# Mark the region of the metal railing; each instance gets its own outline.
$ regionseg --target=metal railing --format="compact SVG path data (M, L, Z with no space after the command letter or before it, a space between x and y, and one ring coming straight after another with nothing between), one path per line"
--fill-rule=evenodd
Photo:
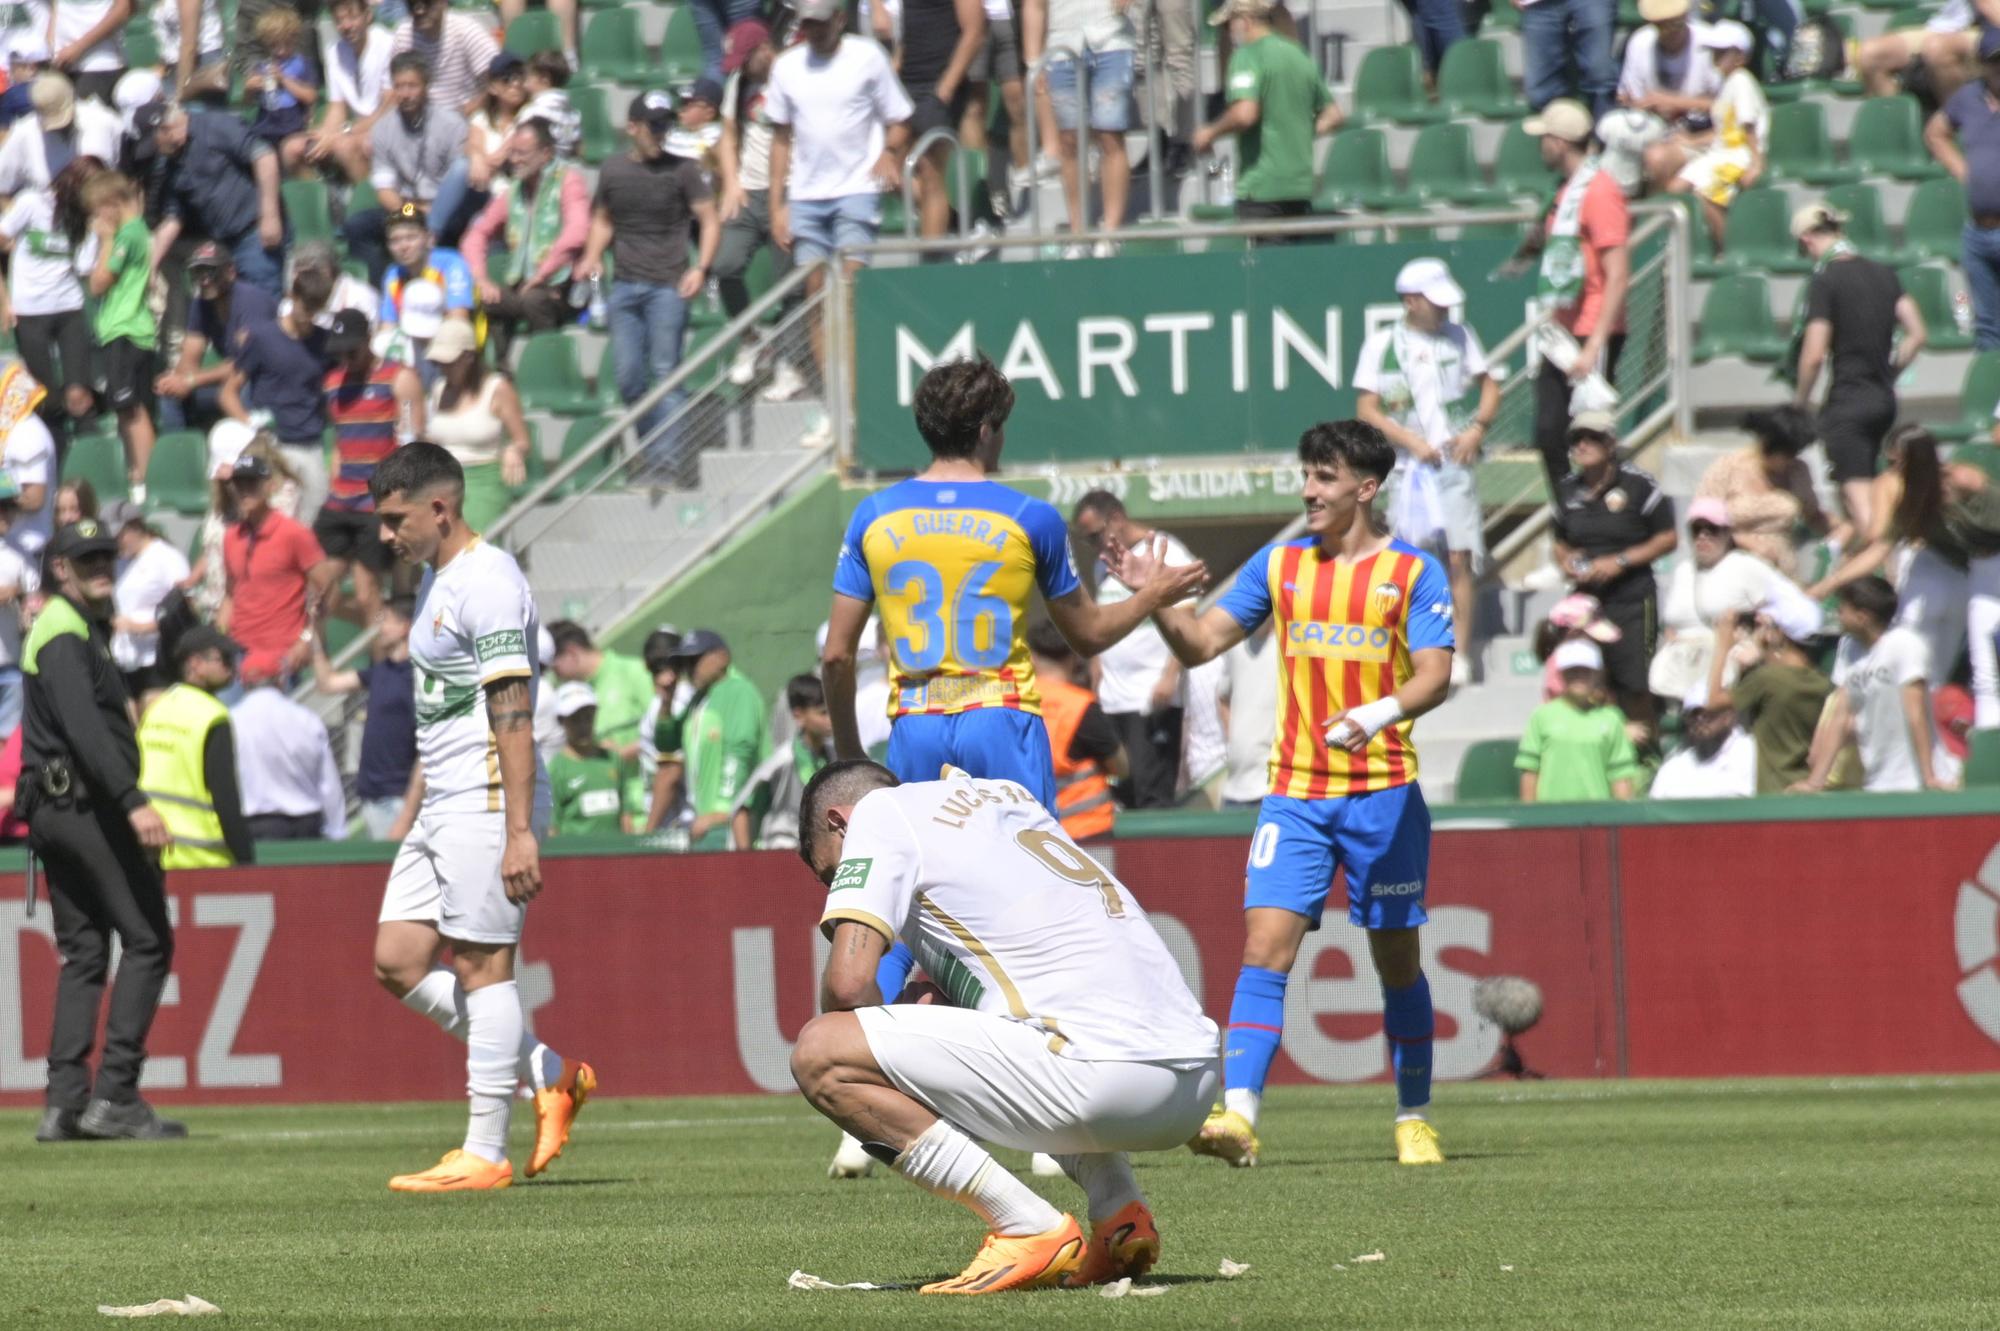
M1037 89L1045 81L1048 66L1059 58L1068 60L1075 67L1078 113L1076 128L1080 193L1086 196L1089 154L1088 103L1088 66L1077 51L1066 45L1050 45L1028 66L1024 96L1024 113L1027 119L1026 144L1029 167L1029 231L1038 241L1041 235L1039 127L1040 119L1037 108ZM1079 219L1071 218L1071 230L1075 233Z
M903 159L902 194L904 205L905 234L920 234L921 228L915 193L915 174L926 153L937 143L949 143L956 176L958 209L958 235L966 235L970 224L972 194L968 159L957 136L947 128L939 127L931 130L919 138Z

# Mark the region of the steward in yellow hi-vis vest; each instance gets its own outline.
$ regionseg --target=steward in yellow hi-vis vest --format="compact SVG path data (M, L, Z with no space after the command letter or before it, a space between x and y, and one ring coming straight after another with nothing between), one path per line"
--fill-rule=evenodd
M141 755L140 788L165 820L172 839L162 855L162 867L168 870L224 867L254 861L254 846L241 806L228 709L213 694L231 682L240 648L213 628L201 626L187 631L172 647L180 681L163 693L146 712L137 734Z

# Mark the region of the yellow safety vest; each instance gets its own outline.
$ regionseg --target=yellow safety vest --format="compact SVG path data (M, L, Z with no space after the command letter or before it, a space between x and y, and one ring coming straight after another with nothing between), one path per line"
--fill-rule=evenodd
M141 752L140 789L161 815L173 839L162 855L162 865L167 870L230 866L234 863L206 783L204 749L213 726L228 719L229 712L212 694L187 684L177 684L163 693L146 714L137 733Z

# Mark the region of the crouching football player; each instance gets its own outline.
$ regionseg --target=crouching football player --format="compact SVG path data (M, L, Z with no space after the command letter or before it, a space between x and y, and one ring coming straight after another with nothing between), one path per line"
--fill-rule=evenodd
M821 770L802 796L800 853L829 890L821 924L833 942L822 984L822 1014L804 1028L793 1052L793 1074L806 1097L874 1156L927 1190L966 1206L986 1223L987 1241L961 1275L923 1287L925 1293L981 1294L1054 1285L1086 1285L1142 1275L1159 1256L1160 1235L1124 1152L1175 1148L1198 1130L1219 1085L1218 1031L1189 991L1171 954L1127 889L1065 835L1053 815L1014 782L977 780L950 768L946 780L900 784L890 770L870 762L841 762ZM978 1140L1053 1156L1087 1195L1091 1238L989 1155ZM908 944L945 1001L887 1006L875 980L880 956L898 938Z

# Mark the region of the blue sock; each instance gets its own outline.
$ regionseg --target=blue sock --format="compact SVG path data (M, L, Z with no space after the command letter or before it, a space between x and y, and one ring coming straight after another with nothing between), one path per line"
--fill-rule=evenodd
M1227 1090L1261 1097L1271 1063L1279 1046L1282 1031L1287 973L1245 965L1241 968L1234 993L1225 1045L1224 1083Z
M1397 1083L1399 1110L1416 1111L1426 1107L1431 1099L1432 1063L1434 1020L1432 1000L1427 978L1420 974L1414 984L1400 990L1384 987L1385 1027Z
M896 940L878 963L877 981L884 1003L894 1003L904 988L915 965L913 953L905 943Z

